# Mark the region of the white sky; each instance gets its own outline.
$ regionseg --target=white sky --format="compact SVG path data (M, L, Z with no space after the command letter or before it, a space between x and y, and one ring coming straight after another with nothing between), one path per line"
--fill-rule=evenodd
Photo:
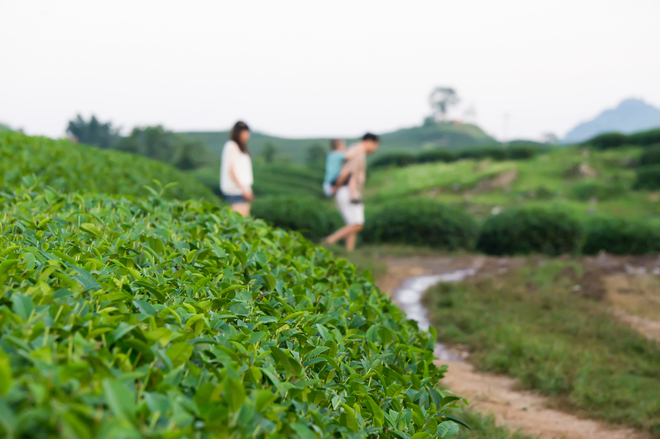
M453 114L459 118L470 103L476 108L478 125L502 139L505 114L509 114L507 138L537 138L546 131L562 135L573 126L628 97L638 97L660 107L660 0L545 0L363 1L278 1L0 0L0 121L33 134L62 135L68 120L79 112L88 117L91 113L125 127L160 123L175 130L220 130L241 118L260 131L287 136L357 135L368 129L381 132L418 124L429 111L426 97L435 85L455 86L464 102Z

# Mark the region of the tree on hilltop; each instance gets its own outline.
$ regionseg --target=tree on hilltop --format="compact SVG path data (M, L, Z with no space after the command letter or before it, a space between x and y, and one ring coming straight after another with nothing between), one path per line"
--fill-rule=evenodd
M98 120L93 114L88 122L80 116L82 115L77 115L76 119L69 121L66 131L69 134L75 136L78 142L90 145L96 146L102 149L111 149L120 138L119 129L112 127L112 122L103 123Z
M433 115L436 122L447 122L447 114L450 107L454 106L460 102L460 99L455 89L450 87L436 87L429 96L429 102L433 111Z

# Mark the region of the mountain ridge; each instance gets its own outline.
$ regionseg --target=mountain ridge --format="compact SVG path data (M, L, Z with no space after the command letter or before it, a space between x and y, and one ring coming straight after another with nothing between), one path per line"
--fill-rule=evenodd
M628 98L619 103L615 108L610 108L603 111L594 118L588 121L578 124L566 134L562 140L562 143L579 143L587 140L597 135L609 132L620 132L626 134L631 134L635 132L648 130L653 128L660 127L660 109L657 108L641 99L632 98Z

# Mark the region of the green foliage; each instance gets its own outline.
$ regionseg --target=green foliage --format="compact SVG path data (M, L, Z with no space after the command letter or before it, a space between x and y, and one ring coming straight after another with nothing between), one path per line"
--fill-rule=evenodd
M403 167L418 163L422 163L443 162L448 163L464 159L492 159L497 161L512 160L527 160L538 154L542 150L538 147L528 146L518 146L506 148L499 146L492 147L470 148L455 151L439 148L431 149L423 151L416 155L409 152L402 151L389 153L378 156L372 161L371 166L376 168L385 167Z
M572 198L581 201L588 201L595 197L597 200L602 201L616 198L622 196L628 192L629 188L621 182L617 181L604 182L600 181L587 181L583 182L578 182L572 186L570 194Z
M642 166L660 165L660 145L657 145L644 150L639 159L639 165Z
M597 136L589 140L585 143L594 147L598 149L607 149L620 147L626 145L628 142L628 138L625 134L619 133L605 133Z
M110 149L120 140L119 129L113 128L111 122L103 123L99 122L93 114L88 122L80 116L82 115L77 115L76 119L69 121L66 131L76 137L80 143L96 146L102 149Z
M300 165L277 161L272 163L261 163L254 160L253 165L254 182L253 191L257 197L273 195L288 195L313 196L320 199L325 197L322 190L323 173L313 169ZM216 193L220 195L219 182L219 164L198 169L191 174Z
M357 276L354 267L295 235L266 227L263 222L243 219L208 203L168 201L154 197L132 200L97 195L63 194L48 190L1 195L0 308L0 435L4 437L283 437L423 437L455 429L453 410L459 400L435 387L446 369L434 365L433 335L419 330L369 279Z
M140 155L164 162L183 170L191 170L206 165L209 159L209 154L205 145L201 140L188 139L184 136L168 131L160 126L134 128L129 136L121 139L114 148L119 150Z
M154 186L154 178L164 185L179 183L165 191L166 196L179 199L202 198L214 200L213 194L195 179L162 163L129 154L78 145L65 140L56 140L40 137L32 137L17 133L7 132L0 132L0 187L14 188L22 184L24 180L32 175L36 176L40 185L49 186L64 192L78 191L128 195L144 195L148 193L144 186Z
M585 142L585 144L593 146L598 149L605 149L621 147L627 145L642 146L646 147L651 145L660 144L660 129L655 129L653 130L645 131L627 135L620 133L608 133L599 135Z
M457 155L453 152L446 149L437 148L433 149L429 149L421 152L417 155L416 160L417 163L422 163L443 162L447 163L452 162L458 160Z
M491 216L483 225L478 241L477 248L484 253L496 255L503 255L537 253L556 255L579 252L582 244L584 233L583 227L579 221L567 213L556 209L545 209L537 207L530 207L526 208L514 208L508 209L499 214Z
M647 131L635 133L628 136L629 143L632 145L643 146L648 146L653 145L660 144L660 129L656 129Z
M392 152L380 155L373 160L370 164L373 168L386 167L400 167L407 166L411 164L416 163L418 160L416 156L410 153L402 151L397 152Z
M660 189L660 165L653 165L651 166L646 166L637 168L636 173L636 179L633 188L635 189L652 190L656 190Z
M268 163L272 163L275 159L275 157L277 153L277 147L271 142L267 142L265 145L261 155L263 156L265 162Z
M317 198L309 196L304 196L272 195L274 196L259 197L252 204L251 212L254 217L263 219L269 223L288 230L295 230L301 232L303 236L313 240L317 240L331 233L341 226L342 222L337 209L322 201Z
M306 162L308 166L317 166L325 161L327 151L323 145L319 143L314 143L307 148L306 153Z
M408 199L389 204L377 211L370 211L367 217L363 237L365 241L377 243L398 243L425 246L450 250L465 249L473 249L478 233L478 226L475 220L467 213L457 208L439 203L426 199Z
M660 230L645 222L637 220L631 220L613 217L598 216L587 219L585 224L586 238L582 252L586 254L596 254L602 250L614 254L646 254L660 251Z
M567 263L549 261L543 265L532 262L527 266L504 275L456 284L444 284L429 290L424 300L429 307L431 319L438 329L438 338L448 343L467 345L470 350L470 359L479 369L514 376L523 387L536 390L553 398L552 404L572 413L579 412L589 416L641 429L660 438L660 422L658 400L660 392L660 344L646 338L628 325L612 317L610 305L575 293L575 285L580 285L582 294L599 287L594 283L594 274L582 277L587 268L573 261Z

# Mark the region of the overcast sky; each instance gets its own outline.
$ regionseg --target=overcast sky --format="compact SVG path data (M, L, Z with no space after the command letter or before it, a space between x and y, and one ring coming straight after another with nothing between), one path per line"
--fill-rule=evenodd
M660 0L568 0L340 1L200 1L0 0L0 121L33 134L62 136L68 120L78 113L97 116L128 129L135 125L162 124L174 130L221 130L241 118L260 131L292 137L360 134L366 130L382 132L419 124L428 112L427 96L434 86L454 86L463 100L452 116L460 119L469 106L476 108L476 122L497 138L504 136L505 113L509 115L507 138L538 138L547 131L562 136L573 126L628 97L638 97L660 107Z

